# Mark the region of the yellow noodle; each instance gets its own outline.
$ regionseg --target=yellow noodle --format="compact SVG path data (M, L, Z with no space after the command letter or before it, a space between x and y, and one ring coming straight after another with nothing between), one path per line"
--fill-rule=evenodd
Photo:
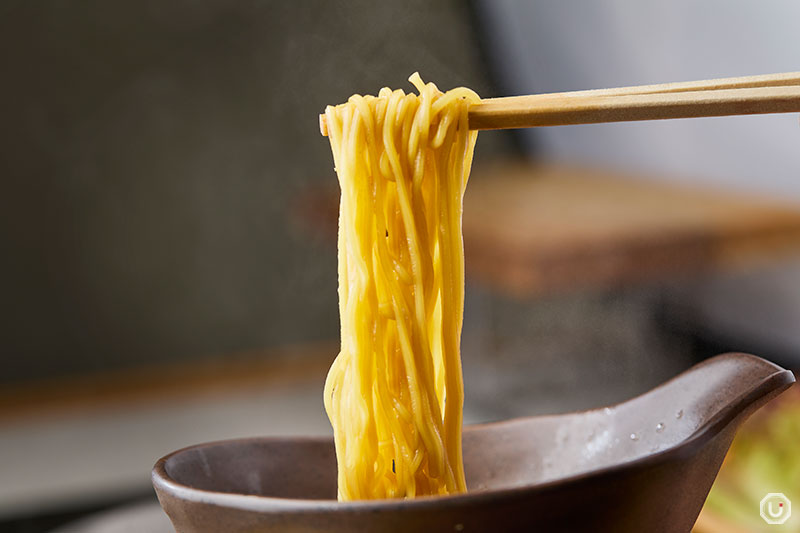
M397 498L465 492L461 445L463 394L460 349L464 296L464 266L461 227L462 203L477 134L468 130L467 113L470 104L480 100L474 92L460 87L442 94L433 83L425 84L416 73L409 78L420 94L406 94L401 90L381 89L377 97L354 95L344 104L326 108L328 133L341 190L339 230L339 304L341 323L341 350L329 372L324 391L325 408L333 426L338 466L338 496L340 500Z

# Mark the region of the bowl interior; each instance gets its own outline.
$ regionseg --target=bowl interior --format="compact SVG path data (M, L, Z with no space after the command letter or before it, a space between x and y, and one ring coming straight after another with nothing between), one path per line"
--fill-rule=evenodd
M258 439L254 438L220 442L191 448L170 457L164 464L167 475L178 483L197 489L218 492L300 499L336 499L336 459L332 440L315 438L301 439Z

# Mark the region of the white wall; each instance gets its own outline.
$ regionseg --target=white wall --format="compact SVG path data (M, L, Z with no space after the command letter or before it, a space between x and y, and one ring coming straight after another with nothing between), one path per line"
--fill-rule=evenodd
M506 85L516 93L563 91L800 70L800 2L793 0L736 1L732 0L671 0L667 2L623 0L531 0L483 0L478 4L492 31L493 56L505 78ZM596 162L648 171L682 180L775 196L800 204L800 125L797 115L773 115L546 128L525 133L548 157ZM745 336L766 337L785 347L800 348L800 316L800 263L766 276L718 280L697 294L697 306L708 314L710 325L719 322ZM774 317L780 317L778 329Z

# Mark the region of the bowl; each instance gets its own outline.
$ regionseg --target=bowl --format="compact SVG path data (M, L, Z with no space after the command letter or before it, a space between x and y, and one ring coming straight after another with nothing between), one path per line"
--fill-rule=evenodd
M465 427L462 439L468 490L465 494L401 500L336 501L336 461L332 438L248 438L196 445L169 454L157 462L151 475L158 498L178 533L243 532L408 532L412 531L473 532L585 531L600 532L688 532L694 524L738 426L754 411L795 382L792 373L754 355L732 353L710 358L641 396L613 406L559 415L531 417Z

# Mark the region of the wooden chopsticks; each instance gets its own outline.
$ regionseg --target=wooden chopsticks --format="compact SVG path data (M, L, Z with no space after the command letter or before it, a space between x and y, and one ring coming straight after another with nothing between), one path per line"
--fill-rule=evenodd
M471 129L496 129L666 119L776 113L800 112L800 72L627 87L485 99L469 108L469 124ZM327 134L326 116L320 115L320 130L323 135Z

